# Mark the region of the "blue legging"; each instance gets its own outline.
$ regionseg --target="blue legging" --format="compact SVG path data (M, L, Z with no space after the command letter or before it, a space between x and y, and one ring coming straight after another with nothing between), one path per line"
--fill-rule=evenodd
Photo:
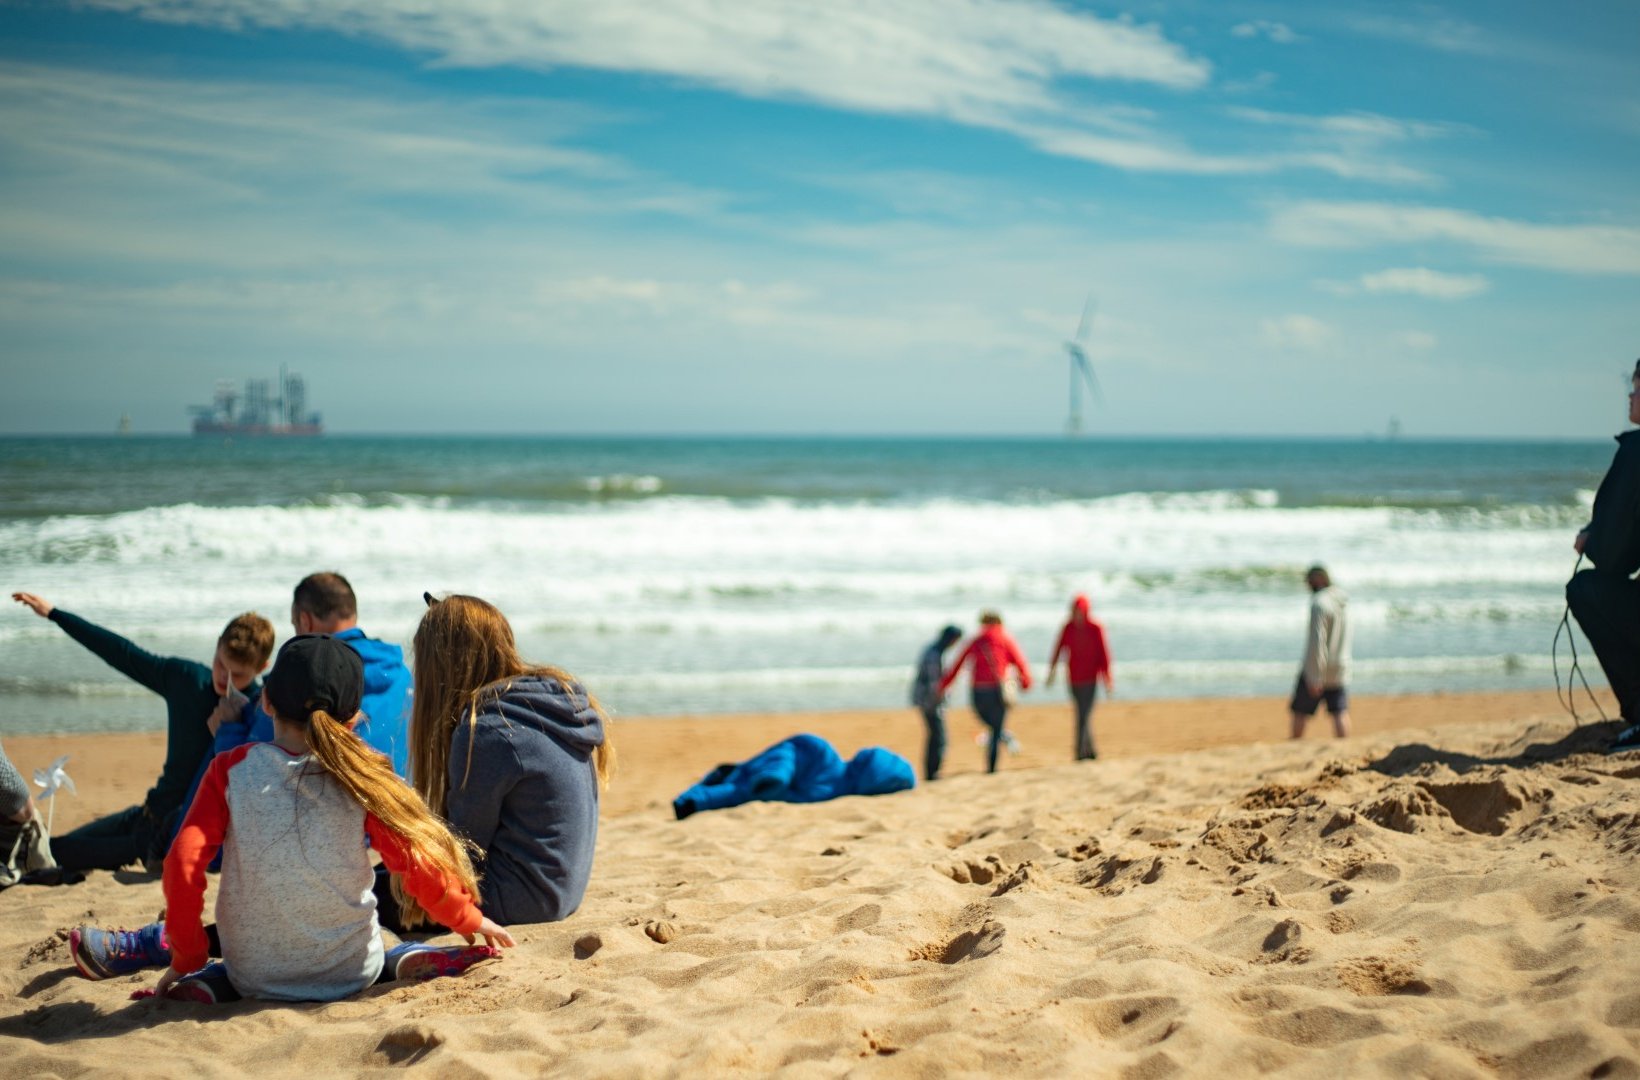
M177 980L168 993L174 996L197 997L197 990L203 989L214 1003L226 1003L241 1000L241 996L230 980L226 963L222 961L214 961L198 971ZM385 950L383 966L374 984L389 982L396 980L399 961L412 953L426 951L428 947L414 942L405 942ZM453 956L467 950L466 946L449 946L440 950Z

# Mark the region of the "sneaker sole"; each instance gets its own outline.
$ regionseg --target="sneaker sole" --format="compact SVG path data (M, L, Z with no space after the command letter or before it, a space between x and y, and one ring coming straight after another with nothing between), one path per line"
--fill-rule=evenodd
M82 954L83 936L79 928L70 931L69 938L70 951L77 969L84 978L93 981L100 981L108 977L108 973L99 972L90 967L86 959Z

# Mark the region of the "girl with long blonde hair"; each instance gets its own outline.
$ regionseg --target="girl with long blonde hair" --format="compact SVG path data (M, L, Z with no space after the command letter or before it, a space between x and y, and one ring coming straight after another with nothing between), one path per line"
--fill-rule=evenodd
M604 710L575 677L557 667L527 662L519 655L510 623L496 607L476 597L454 594L441 599L425 594L428 604L413 643L415 687L410 735L412 780L429 807L474 847L484 909L508 924L555 921L576 911L589 879L597 832L600 789L606 785L615 763ZM402 926L413 927L423 919L420 907L396 878L393 889Z
M393 771L391 762L367 746L345 723L357 714L364 681L362 661L349 646L327 635L302 635L285 643L263 689L263 707L274 719L274 742L249 744L215 757L165 863L166 922L170 962L155 991L200 1002L232 1000L242 996L289 1000L334 1000L386 979L456 974L514 942L506 930L479 911L477 881L465 846ZM379 931L367 839L425 912L472 943L480 935L487 945L469 948L403 944L384 951ZM216 939L224 962L206 965L211 943L202 921L206 868L220 847L223 858L217 901Z

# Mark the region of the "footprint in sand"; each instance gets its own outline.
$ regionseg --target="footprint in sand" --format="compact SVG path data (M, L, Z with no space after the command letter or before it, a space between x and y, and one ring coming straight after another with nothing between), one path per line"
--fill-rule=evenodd
M386 1033L377 1045L376 1052L387 1058L390 1065L407 1066L420 1062L445 1042L445 1036L431 1027L421 1024L406 1024L395 1028Z
M1005 926L994 920L988 920L976 929L965 931L948 941L931 943L913 951L911 959L950 964L982 959L998 951L1002 946L1006 933Z

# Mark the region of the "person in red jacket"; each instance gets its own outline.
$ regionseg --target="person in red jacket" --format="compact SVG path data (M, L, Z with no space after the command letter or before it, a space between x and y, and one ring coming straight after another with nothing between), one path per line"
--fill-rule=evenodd
M1104 682L1107 695L1112 692L1112 659L1103 625L1091 618L1089 599L1079 593L1072 601L1070 617L1062 629L1050 661L1045 684L1052 687L1060 657L1065 656L1071 695L1074 701L1076 725L1074 760L1092 760L1098 757L1091 726L1091 716L1099 680Z
M987 750L987 772L995 773L999 748L1004 740L1004 728L1008 704L1004 691L1004 684L1010 667L1018 670L1020 691L1028 690L1032 683L1028 667L1014 639L1004 630L1001 615L987 610L980 617L981 628L940 681L938 692L944 694L966 663L971 669L971 701L976 713L989 730L991 736Z

